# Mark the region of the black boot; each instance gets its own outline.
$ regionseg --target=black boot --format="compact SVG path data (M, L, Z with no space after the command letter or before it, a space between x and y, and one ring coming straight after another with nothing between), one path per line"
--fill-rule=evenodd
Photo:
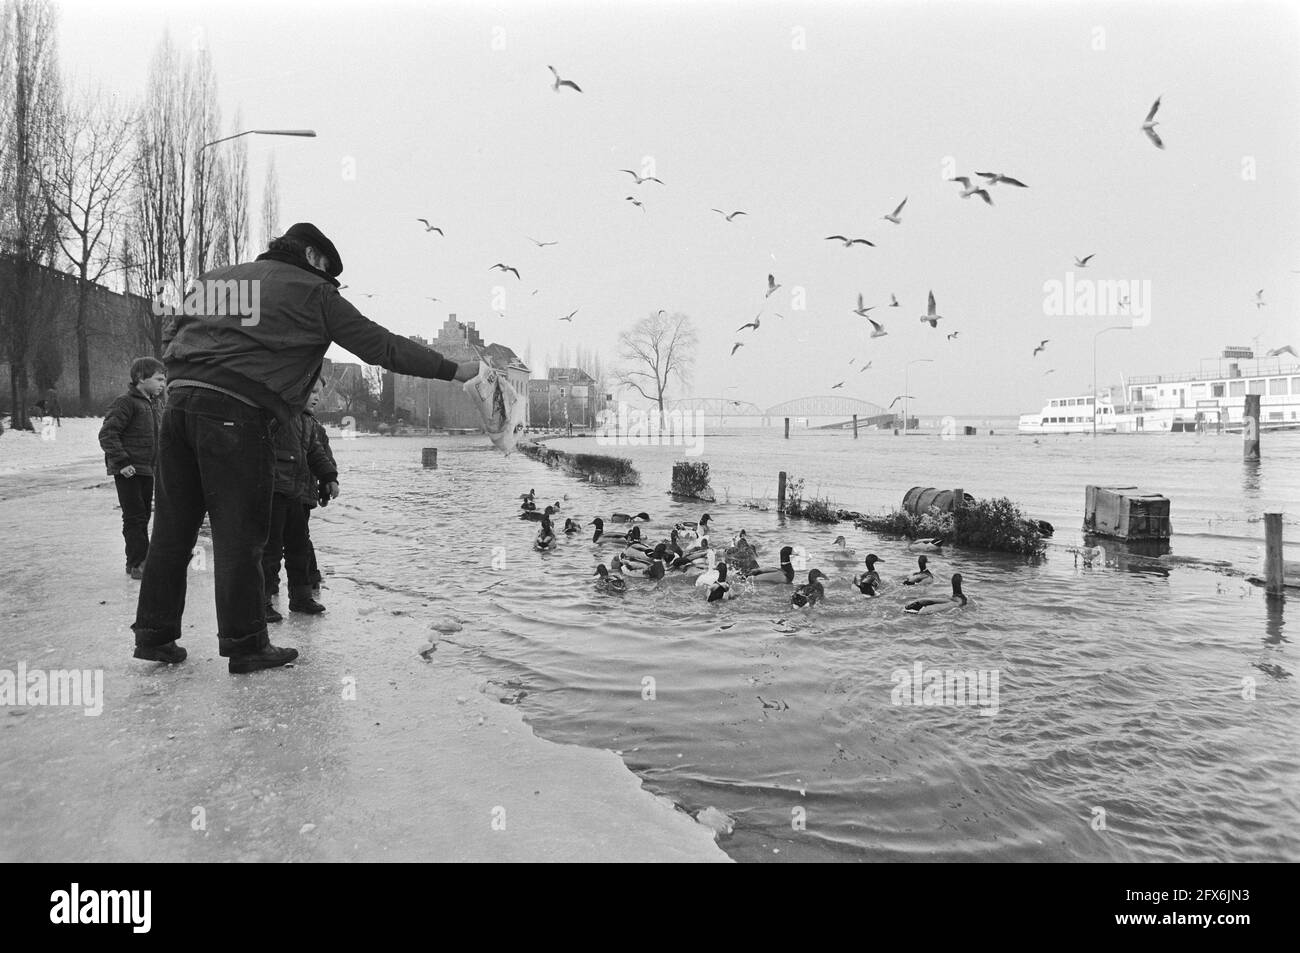
M325 607L313 599L311 585L290 586L290 602L289 607L291 611L309 614L317 614L327 611Z
M219 655L229 658L228 671L232 674L243 674L263 669L281 666L293 661L298 657L297 649L275 647L270 643L268 634L264 631L239 639L219 638Z
M272 603L268 601L265 606L265 618L267 623L277 623L282 621L283 617L274 607Z
M174 664L184 661L187 656L186 648L180 647L174 640L160 645L143 645L137 644L134 651L134 658L139 659Z

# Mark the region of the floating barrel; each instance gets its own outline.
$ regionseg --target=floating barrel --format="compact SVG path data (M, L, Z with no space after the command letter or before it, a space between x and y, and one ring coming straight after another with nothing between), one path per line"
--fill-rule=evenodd
M921 487L917 486L911 488L904 497L902 509L912 515L917 516L925 515L932 506L942 512L950 512L954 507L954 490L940 490L930 487ZM964 494L966 503L975 503L975 498L969 494Z
M437 468L437 448L423 448L422 453L422 463L425 468Z

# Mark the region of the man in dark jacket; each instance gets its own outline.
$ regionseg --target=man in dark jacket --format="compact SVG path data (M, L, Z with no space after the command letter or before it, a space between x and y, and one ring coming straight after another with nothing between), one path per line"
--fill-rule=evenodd
M134 579L142 579L142 569L149 548L148 525L152 511L154 478L162 403L160 396L166 383L164 364L153 357L142 357L133 362L130 369L131 383L125 394L115 398L105 417L97 438L105 454L106 473L114 478L122 514L126 556L126 572Z
M219 268L202 276L163 336L170 391L160 433L160 469L156 492L156 517L134 625L137 658L172 663L184 660L186 651L175 643L181 635L188 562L205 510L210 516L213 538L219 649L234 674L287 664L298 656L296 649L273 647L267 636L262 556L270 525L274 475L273 427L286 427L303 410L330 343L338 343L365 361L397 373L446 381L468 381L478 374L478 362L455 363L368 320L339 294L337 278L343 267L337 248L313 224L301 223L293 226L254 262Z

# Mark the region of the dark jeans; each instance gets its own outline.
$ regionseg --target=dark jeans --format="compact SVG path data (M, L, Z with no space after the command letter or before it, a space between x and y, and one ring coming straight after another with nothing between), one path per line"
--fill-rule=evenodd
M310 584L314 587L320 586L322 579L318 566L314 546L311 540L309 523L312 507L308 504L303 504L306 526L307 545L309 556L308 576Z
M262 556L270 524L274 467L271 415L220 393L197 388L183 387L172 390L161 422L156 480L156 512L134 626L137 645L160 645L181 637L189 561L205 511L209 514L212 533L218 639L242 639L266 633Z
M299 501L275 492L272 505L270 531L262 562L263 575L266 592L278 591L280 563L282 554L289 587L310 585L310 571L312 563L311 543L308 533L307 508Z
M121 506L127 568L144 564L149 548L148 524L152 513L154 480L153 476L137 475L129 478L119 475L114 476L118 498Z

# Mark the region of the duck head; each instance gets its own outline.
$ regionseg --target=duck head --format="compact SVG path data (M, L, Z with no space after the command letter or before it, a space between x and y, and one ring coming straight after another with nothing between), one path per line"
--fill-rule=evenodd
M918 557L918 565L920 571L925 571L927 566L927 558L924 554Z
M808 580L809 584L816 584L819 579L826 579L828 578L820 569L812 569L809 573Z
M603 579L608 577L608 570L603 564L599 564L593 574Z
M639 520L644 521L649 521L650 519L648 514L644 512L636 513L632 518L633 521Z
M588 524L589 526L593 525L597 527L598 529L603 530L604 521L601 517L596 517Z
M960 573L957 573L952 576L952 589L954 597L964 597L962 591L962 577Z
M790 546L785 546L781 548L779 555L780 563L783 565L790 563L794 548Z
M641 539L641 533L639 527L633 526L627 535L627 542L639 542Z
M884 561L874 554L868 554L865 558L865 565L869 571L874 570L874 567L877 562Z
M718 562L715 567L718 574L718 582L725 582L727 579L728 565L724 562Z
M847 542L845 536L839 535L834 540L833 544L838 546L845 547Z

